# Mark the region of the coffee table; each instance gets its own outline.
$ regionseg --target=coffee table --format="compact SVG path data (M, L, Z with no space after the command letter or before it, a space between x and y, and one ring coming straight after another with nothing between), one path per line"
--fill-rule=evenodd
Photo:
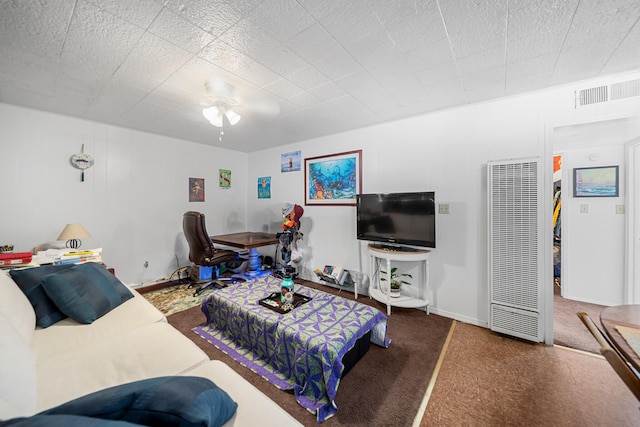
M263 276L252 280L215 291L202 302L202 309L207 319L205 326L196 327L194 331L240 363L249 368L279 388L286 390L293 389L297 402L317 416L318 421L323 421L338 412L334 401L340 379L344 369L343 358L363 337L370 333L373 344L387 347L391 341L386 337L387 317L376 308L321 291L299 285L295 286L295 291L312 299L284 315L259 304L260 300L275 292L279 292L281 280L270 276Z

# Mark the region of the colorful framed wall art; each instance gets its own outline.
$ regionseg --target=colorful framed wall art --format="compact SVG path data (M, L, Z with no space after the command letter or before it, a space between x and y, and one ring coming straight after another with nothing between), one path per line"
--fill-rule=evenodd
M305 205L337 205L356 206L356 194L362 193L362 150L357 150L329 155L306 158L304 162L305 166Z

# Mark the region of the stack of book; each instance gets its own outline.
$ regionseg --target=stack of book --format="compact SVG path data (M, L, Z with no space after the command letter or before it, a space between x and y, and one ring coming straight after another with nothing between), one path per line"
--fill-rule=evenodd
M97 249L95 250L91 250L77 251L75 250L63 253L58 258L54 260L53 265L71 264L78 264L88 262L102 262L101 253L101 249Z
M14 268L23 267L31 264L32 260L32 252L2 252L0 255L0 268L6 269L10 268Z
M349 271L340 267L326 265L323 270L316 269L315 273L321 281L324 281L335 285L348 286L352 285L353 281Z

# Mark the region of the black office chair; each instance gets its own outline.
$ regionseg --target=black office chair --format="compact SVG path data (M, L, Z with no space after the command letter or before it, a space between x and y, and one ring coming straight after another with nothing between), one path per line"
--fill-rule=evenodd
M216 249L206 229L204 214L192 211L184 212L183 219L183 230L187 241L189 245L189 259L197 266L214 267L230 261L235 261L239 259L239 254L231 250ZM217 284L221 283L217 277L199 284L199 288L195 291L194 296L198 296L206 289Z

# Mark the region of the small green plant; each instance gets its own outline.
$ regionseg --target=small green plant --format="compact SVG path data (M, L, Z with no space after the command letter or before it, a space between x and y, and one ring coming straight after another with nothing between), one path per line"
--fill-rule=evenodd
M411 285L411 283L406 281L401 278L405 277L412 278L414 277L410 274L406 273L398 274L397 271L397 267L392 267L390 274L390 281L391 279L390 285L391 289L399 290L402 284ZM387 272L381 269L381 276L380 281L387 281Z

